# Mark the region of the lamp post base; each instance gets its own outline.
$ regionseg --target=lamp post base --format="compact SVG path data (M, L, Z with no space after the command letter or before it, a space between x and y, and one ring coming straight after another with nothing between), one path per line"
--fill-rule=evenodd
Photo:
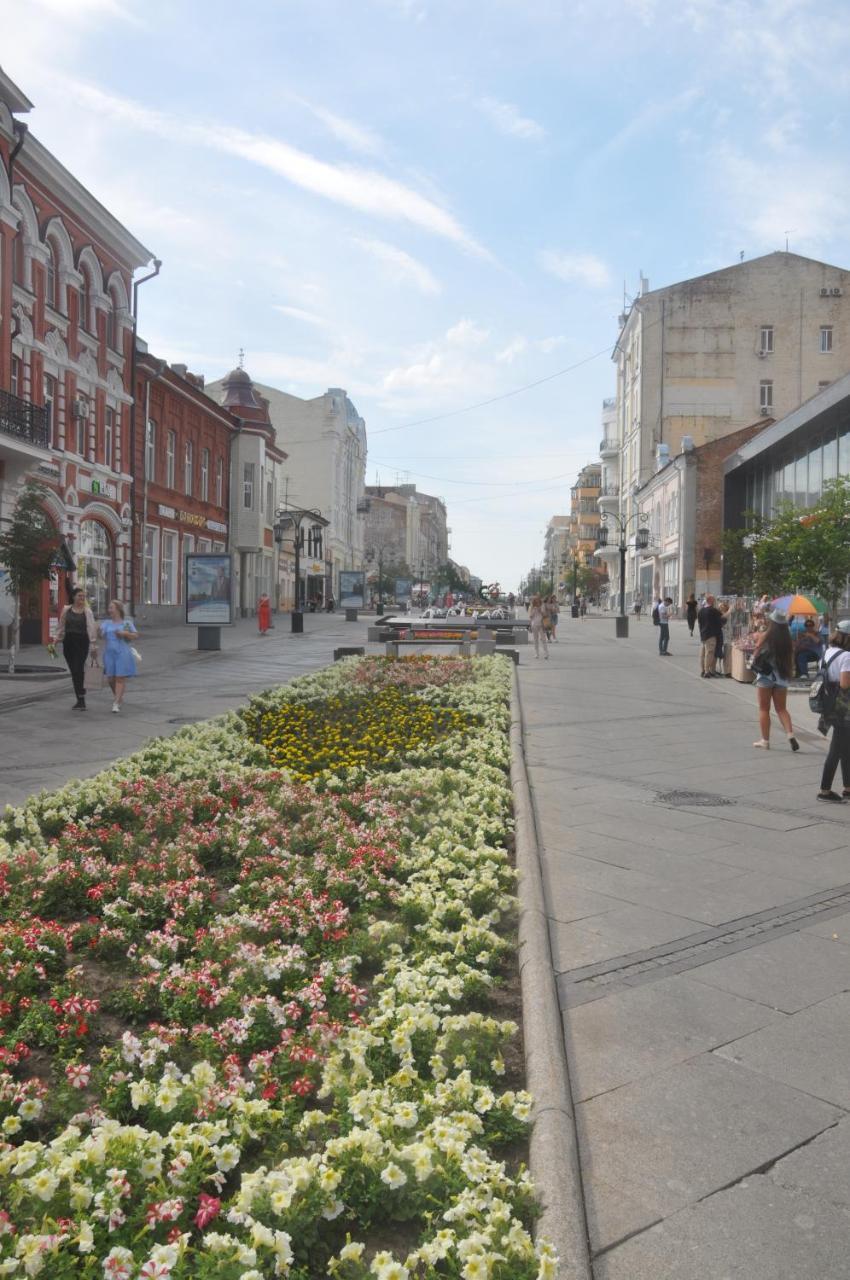
M304 623L303 612L294 609L291 614L291 633L303 633L304 627Z
M615 621L616 630L615 632L616 638L629 638L629 618L625 614L616 616Z

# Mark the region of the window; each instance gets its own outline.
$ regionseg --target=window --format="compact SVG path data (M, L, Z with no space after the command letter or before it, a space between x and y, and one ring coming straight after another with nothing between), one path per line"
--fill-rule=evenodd
M56 392L56 379L50 375L43 375L43 402L47 417L48 438L53 440L54 422L54 408Z
M176 434L172 429L167 436L166 467L166 484L168 488L174 489L175 485Z
M824 354L833 352L833 330L832 326L821 326L820 331L820 344L819 351Z
M86 457L87 436L90 407L87 397L78 395L73 407L75 428L73 441L74 451L81 457Z
M210 454L209 449L205 448L201 454L201 462L200 481L201 489L200 494L201 498L205 503L209 498L209 470Z
M255 464L251 463L245 463L243 470L243 505L245 509L252 510L254 503L254 484Z
M158 600L158 594L156 590L157 579L156 572L157 557L158 529L147 526L145 532L143 567L143 598L146 604L156 604Z
M162 549L161 558L160 591L160 603L164 605L176 604L176 555L177 533L163 530L161 538Z
M762 380L760 383L760 407L763 413L770 413L773 409L773 382L768 380Z
M110 292L109 297L110 306L107 315L107 327L106 331L107 343L110 348L114 350L118 350L120 328L118 322L118 305L114 293Z
M156 422L152 419L148 419L147 426L145 448L145 476L148 481L155 481L156 434Z
M185 445L184 470L184 493L188 496L192 496L193 482L193 445L191 441L187 441Z
M266 495L266 509L269 522L273 521L274 517L274 482L272 477L267 480Z
M57 291L56 268L54 250L49 240L46 244L47 258L45 268L46 277L45 286L45 304L55 310L57 309Z
M105 413L104 436L104 456L103 460L104 464L107 468L112 469L113 465L114 444L115 436L115 410L107 406Z
M14 282L25 287L25 265L26 261L25 242L22 230L19 230L14 239L13 260L13 276Z
M215 497L216 504L219 508L223 507L223 459L219 457L216 464Z
M83 268L82 273L82 283L79 293L79 304L80 308L79 321L80 326L88 332L92 332L91 305L91 285L90 278L87 271Z
M774 352L774 330L773 326L762 326L760 333L760 345L759 350L762 355L770 354Z
M21 397L23 388L22 373L22 365L19 357L13 355L11 363L11 384L10 388L13 395Z
M82 583L95 617L106 617L109 603L113 596L113 555L111 538L105 527L96 520L86 519L80 524L80 548L77 568L78 578Z

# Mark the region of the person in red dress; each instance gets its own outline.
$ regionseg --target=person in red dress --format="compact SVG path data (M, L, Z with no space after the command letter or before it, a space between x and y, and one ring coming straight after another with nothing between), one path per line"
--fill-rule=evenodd
M264 636L271 627L271 616L270 597L264 592L259 599L257 607L257 614L259 633Z

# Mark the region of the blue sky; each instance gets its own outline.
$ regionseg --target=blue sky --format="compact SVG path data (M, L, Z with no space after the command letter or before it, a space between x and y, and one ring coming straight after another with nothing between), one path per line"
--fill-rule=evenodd
M635 293L641 268L656 287L784 246L846 266L850 195L846 140L850 4L796 0L391 0L160 0L0 0L4 67L35 102L30 127L164 262L161 278L143 289L140 329L156 352L215 379L234 365L241 346L251 375L304 397L345 386L368 423L370 480L403 477L447 500L454 558L510 587L540 554L547 517L568 508L570 481L598 449L601 399L613 393L612 349L624 291ZM481 409L417 426L408 426L511 391L581 362L573 372Z

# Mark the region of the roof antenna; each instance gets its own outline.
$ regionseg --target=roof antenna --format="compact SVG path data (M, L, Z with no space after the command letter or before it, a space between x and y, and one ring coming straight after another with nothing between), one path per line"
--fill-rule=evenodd
M789 251L789 235L793 233L793 229L785 230L785 252L788 253Z
M745 250L741 250L739 254L739 261L743 263L745 255Z
M244 370L244 365L245 353L244 348L240 347L238 354L238 367L240 370Z

